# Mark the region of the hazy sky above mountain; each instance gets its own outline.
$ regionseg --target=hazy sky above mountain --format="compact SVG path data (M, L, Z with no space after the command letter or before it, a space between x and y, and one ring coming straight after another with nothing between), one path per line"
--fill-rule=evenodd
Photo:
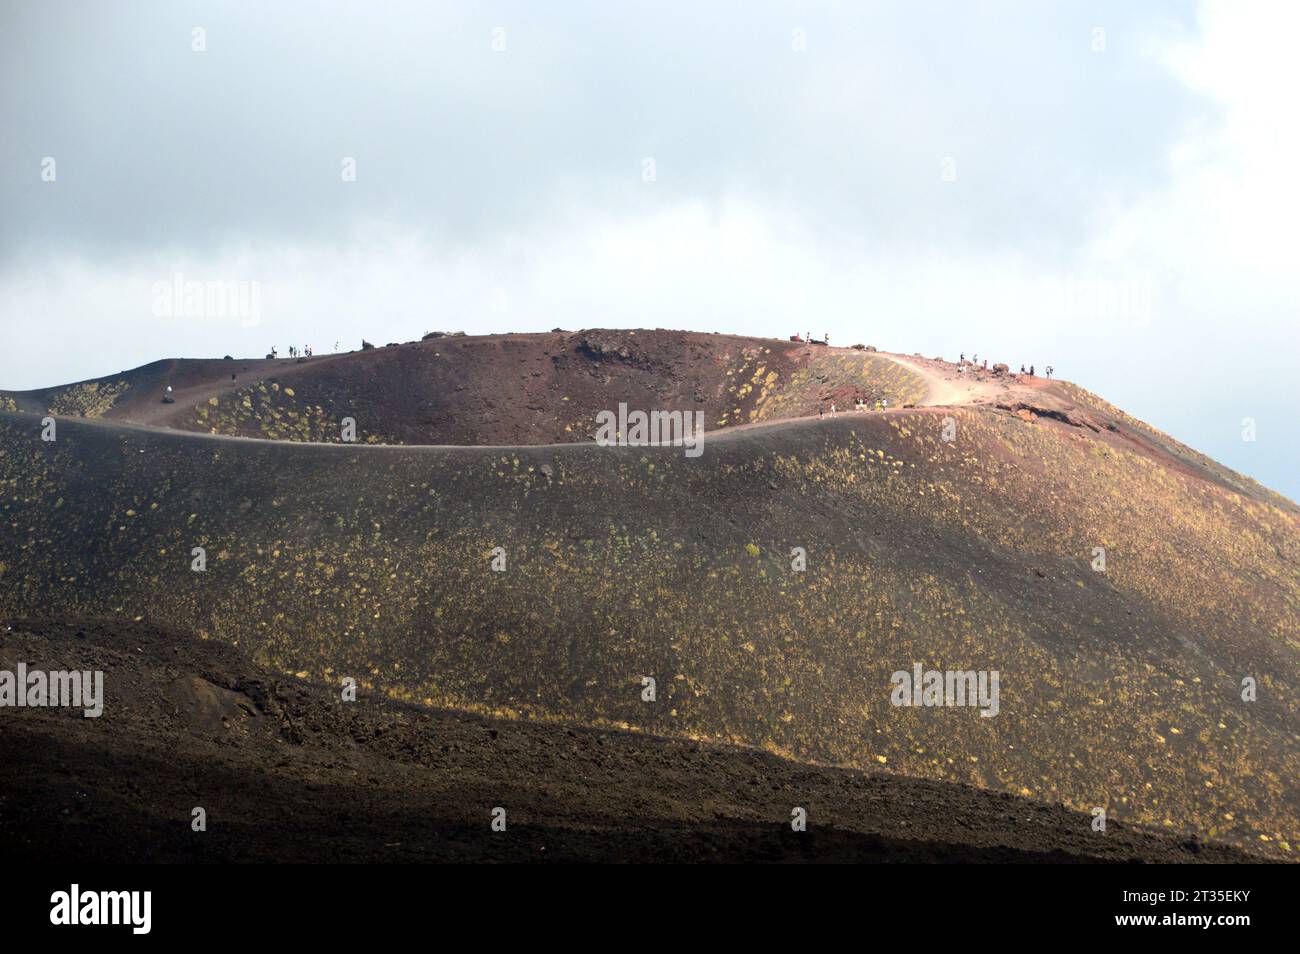
M781 336L805 330L898 351L1044 365L1294 499L1300 497L1300 439L1290 369L1300 349L1296 222L1300 220L1300 142L1294 105L1300 6L1288 3L574 3L84 3L7 1L0 16L0 388L23 389L105 374L167 356L256 355L310 342L320 352L457 328L473 333L591 327L664 327ZM184 280L258 282L257 324L235 317L157 317L154 283ZM1256 441L1242 440L1243 418L1256 421ZM340 175L346 158L355 160L355 182Z

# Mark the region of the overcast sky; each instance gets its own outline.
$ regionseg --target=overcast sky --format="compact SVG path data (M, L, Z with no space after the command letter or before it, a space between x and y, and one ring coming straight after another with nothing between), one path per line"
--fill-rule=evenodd
M890 350L1044 365L1294 499L1300 497L1300 434L1294 412L1300 321L1300 148L1294 96L1300 85L1300 4L1091 2L655 3L123 3L4 0L0 19L0 387L19 390L105 374L166 356L252 355L310 343L320 352L459 328L471 333L593 327L663 327L782 336L803 330ZM257 315L159 315L155 285L185 280L257 283ZM1255 420L1256 440L1242 440L1243 418Z

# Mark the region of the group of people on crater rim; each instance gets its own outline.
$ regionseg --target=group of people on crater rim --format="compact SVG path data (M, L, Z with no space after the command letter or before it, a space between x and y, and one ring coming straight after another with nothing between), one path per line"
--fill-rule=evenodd
M869 409L865 398L858 396L855 400L854 408L855 412L865 412ZM876 399L874 407L877 411L889 409L889 400L885 397ZM827 415L827 402L823 399L819 399L818 406L818 417L821 418ZM837 412L837 406L836 402L829 402L829 417L834 418Z
M288 354L290 358L303 357L311 357L314 353L311 345L307 345L302 348L298 348L295 346L289 346L288 350ZM276 346L273 345L268 356L273 359L278 358L278 352Z
M803 335L797 333L791 336L790 341L808 343L815 343L810 330ZM829 333L826 333L820 343L829 346Z
M972 354L972 359L968 362L963 351L959 357L958 373L965 373L968 366L981 370L988 370L988 359L986 358L981 365L977 354ZM1020 375L1035 377L1035 366L1031 364L1028 368L1022 363L1020 367ZM1050 380L1054 372L1053 366L1049 365L1045 367L1045 377Z

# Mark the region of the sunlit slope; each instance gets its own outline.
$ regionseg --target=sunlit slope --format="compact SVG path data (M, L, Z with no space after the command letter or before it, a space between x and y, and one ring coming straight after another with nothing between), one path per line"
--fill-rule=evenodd
M164 360L105 378L28 392L0 392L0 409L148 424L196 432L302 442L341 442L341 421L352 418L362 443L489 445L574 442L591 440L598 413L626 403L630 409L701 412L703 425L711 430L738 424L816 414L819 400L846 409L856 400L887 399L893 407L920 400L926 389L921 377L880 354L769 339L659 330L592 330L584 331L440 338L312 359ZM171 404L163 401L167 386L173 387Z
M712 437L696 460L678 450L565 446L506 450L282 445L61 420L56 443L42 443L32 416L0 413L3 527L0 531L0 609L9 614L120 614L237 643L274 668L334 679L349 675L397 697L498 713L579 719L750 744L805 760L863 765L1006 790L1087 810L1102 805L1115 817L1288 853L1296 844L1300 658L1300 528L1293 514L1098 440L1088 430L986 410L942 410L781 424ZM912 667L1000 670L1000 714L983 719L976 708L899 709L890 704L890 673ZM207 548L207 572L190 570L194 546ZM791 570L791 548L806 548L807 571ZM641 701L645 676L657 679L657 702ZM955 442L940 440L946 413L955 417ZM1258 682L1258 701L1241 700L1246 677ZM1106 572L1093 570L1095 547L1105 548ZM505 552L505 571L491 569L495 547Z
M1264 499L1294 513L1297 509L1295 503L1250 478L1227 467L1124 411L1097 395L1070 382L1058 381L1050 385L1051 389L1081 407L1097 412L1100 417L1113 422L1118 432L1139 447L1149 448L1175 466L1203 476L1231 490L1256 499Z

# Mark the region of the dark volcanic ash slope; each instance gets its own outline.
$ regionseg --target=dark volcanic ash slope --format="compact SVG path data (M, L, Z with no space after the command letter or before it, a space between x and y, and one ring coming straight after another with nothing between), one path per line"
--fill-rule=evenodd
M626 403L631 409L703 412L708 431L743 423L813 414L821 398L849 407L855 398L888 398L893 406L921 399L925 389L921 377L881 355L768 339L656 330L592 331L440 338L359 352L298 360L165 360L105 378L35 391L0 393L0 408L138 423L206 433L309 442L340 442L340 421L351 416L364 443L487 445L542 444L591 440L598 412ZM162 403L166 386L173 387L174 403Z
M365 695L345 704L336 688L260 670L232 646L123 620L66 622L43 619L0 630L0 668L23 662L49 670L106 668L104 713L96 720L56 709L8 709L0 724L0 836L10 863L103 862L735 861L1228 862L1261 860L1238 849L1112 823L1104 835L1092 831L1091 816L1009 795L938 782L798 764L757 751L571 725L496 719L403 704ZM500 805L509 814L506 832L490 831L491 809ZM808 831L795 834L789 824L793 806L808 812ZM189 827L193 806L204 807L209 828L198 834Z
M579 722L748 745L803 761L859 766L992 789L1084 810L1106 805L1112 818L1289 856L1297 835L1300 534L1295 513L1175 469L1074 426L985 410L944 409L771 425L712 437L696 460L673 448L422 448L307 445L225 439L66 420L46 444L32 415L1 414L0 613L133 618L232 644L269 668L333 683L347 675L394 699L491 714ZM1000 714L983 719L975 708L903 709L890 705L890 673L912 667L1000 670ZM194 546L207 548L207 572L190 570ZM807 571L791 570L791 548L807 549ZM641 701L645 676L657 679L658 701ZM954 416L957 441L940 439L944 414ZM1258 681L1258 701L1241 700L1243 678ZM1107 550L1107 572L1092 570L1095 546Z

